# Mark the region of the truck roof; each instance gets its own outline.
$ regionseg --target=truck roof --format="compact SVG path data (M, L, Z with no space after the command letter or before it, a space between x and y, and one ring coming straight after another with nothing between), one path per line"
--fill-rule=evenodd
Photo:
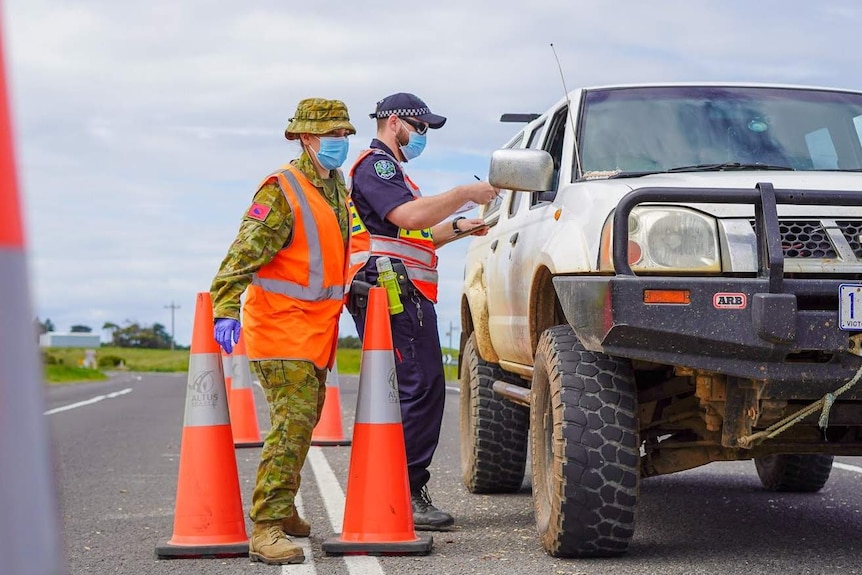
M690 87L733 87L790 89L820 91L826 91L862 94L862 90L843 88L808 85L773 83L749 82L707 81L681 81L677 82L629 83L586 86L571 90L566 97L558 99L549 109L554 109L566 101L573 101L580 97L581 92L590 91L636 88Z

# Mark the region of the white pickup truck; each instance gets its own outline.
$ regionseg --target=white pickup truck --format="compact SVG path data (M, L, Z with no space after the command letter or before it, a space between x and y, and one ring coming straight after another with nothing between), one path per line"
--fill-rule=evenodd
M710 462L751 459L766 490L816 492L828 481L834 455L862 455L862 297L862 92L794 86L723 84L668 84L601 87L575 90L543 114L503 115L527 124L491 159L489 181L505 190L497 201L480 208L490 233L470 239L461 302L461 447L463 482L474 494L520 490L530 452L535 517L541 544L552 556L611 556L626 552L633 534L641 478L693 468Z

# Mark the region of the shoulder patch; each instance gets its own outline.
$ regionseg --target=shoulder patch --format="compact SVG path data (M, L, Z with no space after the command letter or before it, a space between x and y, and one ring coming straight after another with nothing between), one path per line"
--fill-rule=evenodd
M383 179L388 180L395 176L396 172L395 166L393 162L387 159L383 159L375 162L374 165L375 171L378 176Z
M264 221L271 211L271 207L265 205L260 203L256 202L252 204L247 213L247 217L260 221Z

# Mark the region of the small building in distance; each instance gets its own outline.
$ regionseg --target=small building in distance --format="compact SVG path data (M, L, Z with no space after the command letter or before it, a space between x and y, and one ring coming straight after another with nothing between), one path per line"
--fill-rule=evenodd
M75 348L99 348L101 344L101 338L99 334L87 333L70 333L48 332L40 335L39 340L39 346L45 348L52 347Z

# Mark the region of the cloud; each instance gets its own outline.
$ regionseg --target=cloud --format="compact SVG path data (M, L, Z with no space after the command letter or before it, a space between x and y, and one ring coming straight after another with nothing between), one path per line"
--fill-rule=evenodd
M510 138L518 127L498 122L503 112L541 112L565 94L550 43L554 43L568 89L611 83L696 80L785 82L857 88L855 33L862 23L862 9L850 1L824 3L674 1L652 4L630 1L590 4L565 0L524 3L447 0L395 11L366 4L324 1L310 5L273 0L245 4L227 0L135 3L103 0L11 0L4 3L4 31L15 118L20 183L25 207L36 315L50 318L61 331L77 323L99 328L104 321L170 324L170 302L182 305L176 314L176 340L188 344L195 292L206 291L261 177L297 154L298 147L281 136L298 100L312 95L345 100L359 132L352 140L350 162L373 136L374 124L367 116L379 98L396 91L413 91L450 120L444 129L431 134L427 152L407 168L426 193L436 193L486 174L490 152ZM441 335L456 322L465 241L441 250ZM343 329L354 333L349 318Z

